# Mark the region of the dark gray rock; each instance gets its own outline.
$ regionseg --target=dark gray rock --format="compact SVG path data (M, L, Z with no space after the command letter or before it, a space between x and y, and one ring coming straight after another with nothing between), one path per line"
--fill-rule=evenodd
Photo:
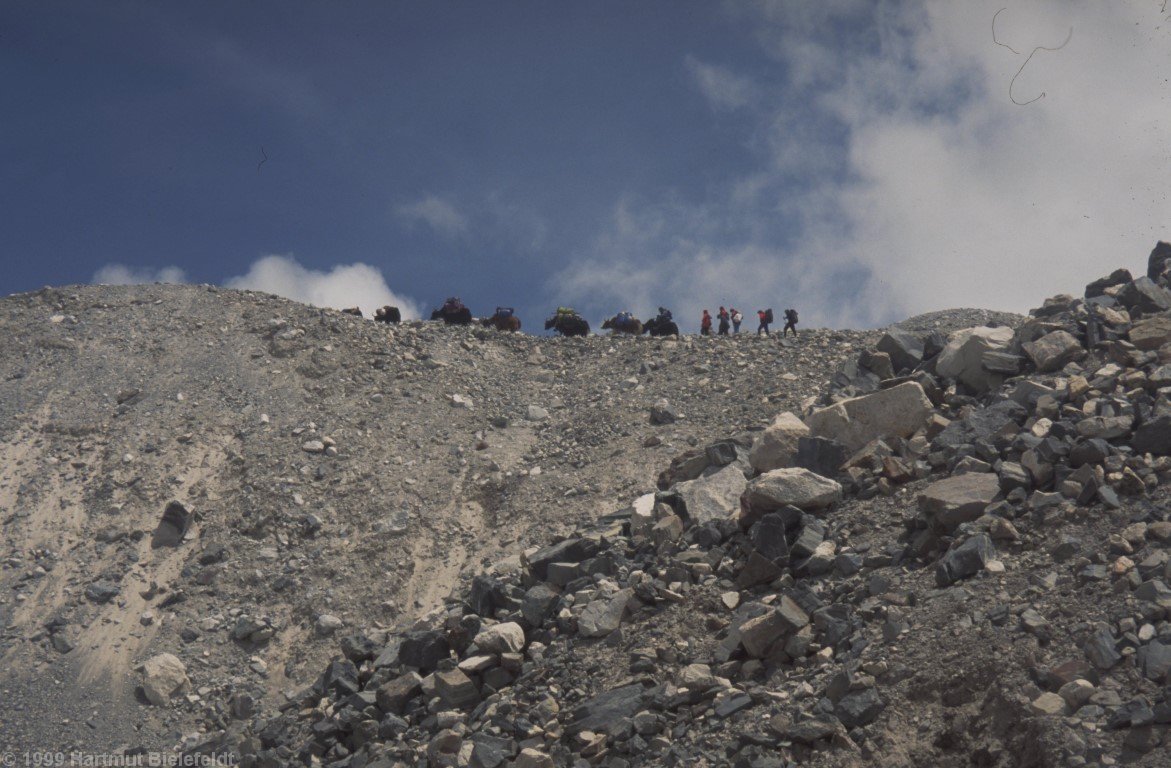
M881 713L886 706L874 687L848 693L839 700L834 708L834 712L843 725L850 729L867 725L874 721Z
M835 477L849 457L846 447L841 443L833 439L821 437L800 437L796 454L793 461L794 466L804 468L824 477Z
M988 561L995 557L996 551L990 537L986 534L981 533L969 539L957 547L954 547L946 553L936 567L936 582L938 586L945 587L981 572Z
M166 507L162 517L152 536L151 544L152 548L169 547L174 547L179 545L188 531L192 521L192 513L181 503L177 501L171 501Z
M1143 276L1130 283L1120 292L1119 299L1132 314L1153 314L1171 309L1171 293L1165 288L1155 283L1151 278Z
M922 341L915 335L900 328L895 327L887 330L876 346L878 350L885 353L889 356L894 371L911 370L917 367L922 361L924 357L924 346Z
M1164 277L1171 265L1171 243L1159 241L1150 254L1148 258L1147 277L1152 280L1166 285L1166 281Z
M1116 270L1109 275L1087 284L1084 295L1087 299L1104 295L1107 288L1126 284L1132 282L1133 278L1131 273L1126 268L1122 268ZM1147 275L1153 279L1157 279L1155 276Z
M547 570L550 563L579 563L596 555L600 549L597 542L591 539L575 538L569 538L557 544L542 548L532 555L527 561L530 569L537 578L543 580L547 579Z
M1086 656L1096 668L1104 670L1112 668L1122 659L1121 655L1117 650L1117 643L1109 628L1103 625L1098 627L1089 637L1083 647Z
M398 658L399 662L405 665L419 670L424 673L434 671L441 661L449 657L451 649L448 640L441 631L433 630L423 630L407 633L403 638L399 647Z
M1140 649L1138 655L1138 661L1145 677L1157 683L1164 683L1167 679L1168 672L1171 671L1171 641L1165 644L1157 640L1152 640Z
M552 611L559 597L558 592L546 583L539 583L528 590L525 594L521 609L524 620L534 627L540 627Z
M566 735L573 736L587 730L597 732L609 732L619 727L641 709L648 695L647 688L641 683L634 683L607 691L592 698L577 707L573 713L573 718L566 728Z
M92 602L100 604L104 604L109 602L115 598L120 592L120 586L108 580L99 580L88 585L85 591L85 597Z
M1132 447L1138 453L1150 453L1156 455L1171 455L1171 416L1163 415L1141 425L1135 432L1131 440Z
M788 560L789 554L789 548L786 536L788 527L785 515L778 513L770 513L765 515L750 528L749 535L750 539L757 552L766 558L775 562L784 562Z

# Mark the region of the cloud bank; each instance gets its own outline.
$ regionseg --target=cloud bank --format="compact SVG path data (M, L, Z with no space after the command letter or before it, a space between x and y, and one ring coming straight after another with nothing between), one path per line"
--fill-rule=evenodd
M850 0L816 3L761 2L728 6L754 33L774 69L750 75L687 60L698 96L714 108L737 108L744 121L735 140L754 155L756 169L713 186L704 200L684 203L671 196L617 202L607 229L549 284L560 296L607 311L624 304L644 312L659 303L669 303L691 323L703 307L728 302L744 307L796 305L806 324L872 326L933 309L966 306L1025 311L1056 291L1073 292L1119 265L1140 270L1157 239L1171 239L1171 209L1165 177L1171 154L1171 84L1171 24L1163 23L1157 3L1039 2L1006 10L997 19L997 39L1022 53L1015 54L992 40L991 21L999 2L879 4ZM1039 51L1012 82L1034 46L1059 46L1073 27L1072 41L1059 51Z
M291 256L269 255L255 261L246 274L225 280L224 287L267 292L312 305L337 309L359 306L367 317L371 316L376 308L386 305L399 306L404 319L413 319L419 316L418 304L408 298L395 293L388 287L382 274L377 268L361 262L335 266L327 272L304 267Z
M176 266L168 266L159 268L123 265L118 263L112 263L104 266L96 271L91 281L96 284L115 285L129 285L159 283L167 283L180 284L189 282L184 270Z

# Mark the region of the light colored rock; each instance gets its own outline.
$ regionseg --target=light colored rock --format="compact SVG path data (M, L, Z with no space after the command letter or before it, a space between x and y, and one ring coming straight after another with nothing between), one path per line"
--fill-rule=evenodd
M525 647L525 637L523 628L516 622L505 622L487 627L480 631L474 638L475 644L484 652L497 654L512 653L519 653Z
M1035 714L1044 716L1059 715L1063 714L1065 710L1065 701L1057 693L1047 692L1042 694L1036 699L1031 702L1030 707L1031 711Z
M740 507L740 497L747 486L747 482L742 471L734 465L728 465L713 474L677 484L675 488L682 501L688 517L694 525L701 525L714 520L732 517L737 513Z
M970 473L955 476L937 481L926 488L919 499L920 508L945 529L951 529L964 522L978 519L1000 491L999 478L993 473Z
M579 634L585 637L602 637L608 635L619 627L627 606L633 596L633 589L624 589L607 598L601 598L593 601L586 606L578 618Z
M983 365L983 355L990 351L1004 351L1013 339L1014 331L1007 327L993 328L983 326L958 331L952 334L949 341L936 360L936 370L940 375L957 380L976 392L984 392L999 386L1004 377L986 370Z
M461 408L471 410L474 405L472 398L459 394L454 394L450 396L450 401L453 407Z
M546 420L550 417L548 411L542 407L534 405L530 405L527 409L526 416L527 420L537 422Z
M789 505L808 510L825 508L841 500L843 491L841 485L836 481L823 477L803 468L782 468L765 473L749 483L746 492L746 499L750 512L749 516L754 518L773 510Z
M1070 362L1081 359L1085 356L1086 351L1076 337L1064 330L1056 330L1034 341L1025 342L1022 346L1025 352L1033 361L1039 372L1051 372L1059 370Z
M843 443L849 451L855 452L874 439L893 437L909 437L924 424L933 411L931 404L918 382L906 382L897 386L860 397L849 399L811 413L806 421L812 435L833 439Z
M344 621L336 616L328 614L322 614L317 617L315 627L317 634L324 636L330 635L345 626Z
M186 688L189 684L185 666L181 660L169 653L161 653L144 662L142 670L143 676L142 688L147 699L156 706L168 706L172 696Z
M554 768L555 764L551 756L544 752L530 747L522 750L513 763L514 768Z
M1141 350L1155 350L1171 341L1171 315L1159 315L1138 322L1129 330L1129 336L1131 343Z
M634 502L631 509L630 528L632 538L643 538L648 537L656 522L656 518L654 513L655 497L652 492L638 497Z
M809 427L795 415L788 411L780 413L771 425L755 441L750 452L749 461L753 469L759 472L766 472L775 469L791 466L793 458L797 450L798 439L809 434Z

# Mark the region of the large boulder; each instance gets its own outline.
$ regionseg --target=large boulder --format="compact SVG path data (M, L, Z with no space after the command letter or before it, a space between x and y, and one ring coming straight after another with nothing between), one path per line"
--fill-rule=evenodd
M499 654L520 652L525 647L525 636L523 628L515 622L506 622L486 627L477 634L473 642L485 653Z
M749 525L764 514L789 506L805 510L813 510L827 507L841 500L843 492L842 487L838 482L821 476L802 468L782 468L765 473L749 483L742 499L741 525Z
M913 334L898 327L892 327L885 333L876 346L879 351L884 352L889 356L893 369L896 373L905 369L914 369L922 362L924 354L924 347L921 339Z
M952 548L940 561L937 565L935 574L937 586L946 587L958 581L975 575L981 572L990 560L995 558L996 550L988 534L981 533L964 542L960 546Z
M1129 340L1137 348L1141 350L1154 350L1171 341L1171 315L1158 315L1143 320L1135 324L1129 331Z
M792 466L793 460L797 452L799 438L809 435L809 427L795 415L787 411L778 415L772 424L755 440L749 455L751 467L758 472L765 472L780 468Z
M1161 279L1171 267L1171 243L1159 241L1149 255L1148 262L1147 277L1154 281L1159 282L1165 285L1166 281Z
M734 516L740 506L739 500L747 485L743 472L735 465L729 465L712 474L678 484L675 488L687 516L694 525L701 525L719 519L726 519Z
M1138 314L1148 315L1166 311L1171 308L1171 292L1149 278L1144 276L1128 284L1121 290L1118 298L1122 303L1133 315Z
M1013 338L1013 329L1006 327L995 328L982 326L954 332L936 360L936 370L938 374L956 380L975 392L984 392L999 386L1003 381L1004 375L988 371L983 364L984 354L990 351L1005 351Z
M992 473L968 473L947 478L931 484L923 492L919 500L920 508L941 527L949 531L962 523L971 521L980 517L987 506L991 504L1000 491L1000 482L998 476Z
M142 685L143 693L150 703L157 706L168 706L172 696L184 689L189 685L185 666L181 660L169 653L161 653L147 660L142 667L143 680Z
M832 439L842 443L851 452L855 452L874 439L893 437L909 437L922 426L927 418L933 411L931 403L918 382L906 382L893 387L860 397L846 400L813 412L806 420L812 435Z
M1128 269L1123 268L1116 270L1109 275L1087 284L1084 295L1088 299L1105 295L1107 289L1126 284L1131 282L1134 279Z
M1051 372L1060 370L1068 363L1085 357L1086 351L1076 337L1064 330L1058 330L1047 334L1036 340L1024 343L1022 347L1026 353L1035 364L1039 372Z

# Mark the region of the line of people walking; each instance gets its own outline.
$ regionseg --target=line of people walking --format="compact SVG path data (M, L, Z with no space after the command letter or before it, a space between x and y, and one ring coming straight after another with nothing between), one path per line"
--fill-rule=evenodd
M733 307L729 309L721 306L715 318L718 322L717 335L729 335L730 327L733 334L739 334L744 317L742 312ZM757 311L759 323L757 335L770 335L769 327L774 321L773 310L769 308ZM782 336L787 336L790 329L795 337L797 333L798 314L795 309L789 308L784 311L785 324L783 328ZM700 334L706 336L711 335L713 318L708 309L704 309L701 317Z

